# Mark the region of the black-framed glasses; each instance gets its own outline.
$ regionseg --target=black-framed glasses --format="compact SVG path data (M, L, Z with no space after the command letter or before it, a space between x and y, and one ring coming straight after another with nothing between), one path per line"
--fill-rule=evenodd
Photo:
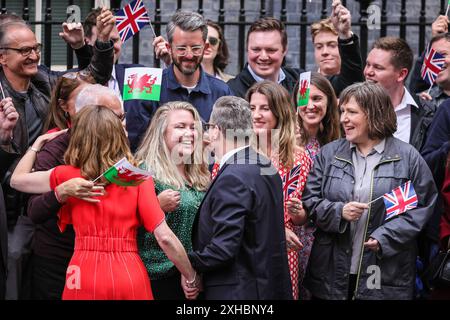
M178 56L183 56L187 55L188 51L193 52L191 53L195 56L200 56L203 54L203 50L204 46L203 45L199 45L197 46L191 46L193 47L187 46L175 46L175 52L176 52Z
M0 49L13 50L19 52L22 56L26 57L30 55L33 50L34 50L35 53L38 54L40 53L42 48L42 44L38 43L35 46L31 47L28 46L19 48L5 47L0 48Z
M218 44L220 41L220 39L212 36L209 36L208 39L208 43L209 41L210 45L214 46Z

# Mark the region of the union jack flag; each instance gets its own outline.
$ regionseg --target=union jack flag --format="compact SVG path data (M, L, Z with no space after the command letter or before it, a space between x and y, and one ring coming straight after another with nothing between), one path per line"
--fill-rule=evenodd
M115 14L116 20L116 26L118 30L122 42L124 42L135 34L141 29L150 23L149 17L143 2L142 0L135 0L120 10Z
M421 76L423 80L427 82L430 86L433 85L439 73L442 69L445 60L444 56L437 52L429 46L429 47L424 57L424 60L421 71Z
M416 208L418 204L418 200L417 195L411 182L412 181L407 181L406 183L396 188L389 193L384 194L383 197L386 209L386 214L385 221L393 217L401 214L408 210Z
M289 195L297 189L299 181L299 179L301 171L301 165L299 165L294 167L282 178L283 188L284 199L288 199Z

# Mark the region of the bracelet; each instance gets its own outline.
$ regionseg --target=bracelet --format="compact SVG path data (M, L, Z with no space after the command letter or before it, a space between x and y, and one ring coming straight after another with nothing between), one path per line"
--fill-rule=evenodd
M37 153L41 150L38 150L38 149L31 146L30 145L29 150L36 152Z

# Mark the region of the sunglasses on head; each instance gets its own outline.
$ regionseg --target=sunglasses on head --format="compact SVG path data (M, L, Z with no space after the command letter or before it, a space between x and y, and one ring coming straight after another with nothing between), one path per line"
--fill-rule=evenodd
M213 46L217 45L220 41L221 40L215 37L210 36L209 38L208 36L208 42Z

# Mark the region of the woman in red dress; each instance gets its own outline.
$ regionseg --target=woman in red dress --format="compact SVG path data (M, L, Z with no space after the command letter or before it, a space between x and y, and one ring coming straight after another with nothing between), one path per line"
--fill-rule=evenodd
M169 258L187 279L193 279L190 284L196 282L196 275L180 242L167 225L155 194L153 181L150 179L136 187L123 187L103 181L104 187L96 186L92 183L86 190L86 197L82 199L75 198L59 199L65 203L59 213L59 226L62 232L67 224L73 224L76 236L74 253L67 270L63 299L153 299L150 284L146 269L138 255L136 237L137 227L142 224L149 232L153 232L159 244ZM65 156L66 166L60 166L48 171L30 173L37 152L46 140L53 138L52 134L39 137L17 166L10 183L13 187L24 192L33 193L41 193L53 190L61 183L73 178L92 180L103 173L124 156L133 162L120 115L103 106L87 106L78 113L74 122L69 146ZM191 289L192 297L196 295L196 289Z
M296 145L295 127L296 123L295 110L289 94L282 86L270 81L262 81L253 85L247 92L247 101L249 101L253 119L253 128L257 137L258 149L269 157L276 168L283 182L285 227L289 266L292 285L293 298L297 300L299 296L298 286L299 274L299 251L303 246L296 234L297 229L307 221L306 214L302 208L300 199L306 182L306 178L311 168L311 160L305 150Z

